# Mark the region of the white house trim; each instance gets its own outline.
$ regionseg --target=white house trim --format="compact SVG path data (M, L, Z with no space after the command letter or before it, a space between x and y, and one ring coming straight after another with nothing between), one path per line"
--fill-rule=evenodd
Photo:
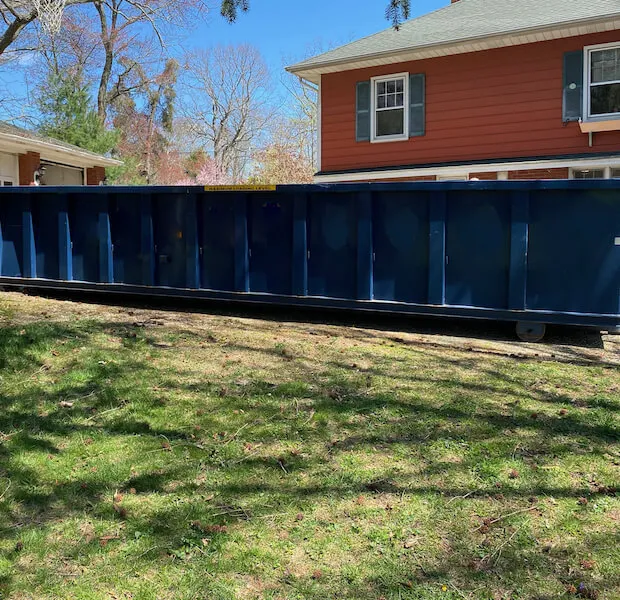
M370 139L371 143L381 143L397 141L403 141L409 139L409 73L397 73L383 76L379 76L371 78L371 104L370 119L371 135ZM376 134L377 118L376 114L378 110L391 110L388 108L378 109L377 104L377 88L376 84L383 81L397 80L398 79L403 81L403 134L378 136ZM402 107L393 107L394 110Z
M460 177L467 176L471 173L483 172L498 173L498 179L507 179L507 171L519 171L537 169L567 168L572 169L593 169L620 168L620 155L615 157L545 160L497 163L481 163L435 167L396 169L335 174L315 175L314 183L326 183L351 182L422 177Z
M591 58L591 52L614 48L620 50L620 40L612 43L593 45L584 47L584 58L583 62L584 70L584 75L583 79L584 83L583 90L584 121L607 121L611 119L618 119L620 113L614 113L591 115ZM613 130L615 130L619 127L616 125Z

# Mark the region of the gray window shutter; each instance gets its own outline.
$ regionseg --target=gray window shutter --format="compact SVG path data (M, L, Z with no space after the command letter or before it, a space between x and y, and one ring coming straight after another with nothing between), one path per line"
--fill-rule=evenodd
M370 125L371 85L369 80L362 82L358 82L356 88L356 142L370 141Z
M409 121L409 137L425 135L425 74L411 74L409 83L410 87L409 100L410 104Z
M583 90L584 54L582 50L568 52L564 54L563 82L563 122L578 121L583 115Z

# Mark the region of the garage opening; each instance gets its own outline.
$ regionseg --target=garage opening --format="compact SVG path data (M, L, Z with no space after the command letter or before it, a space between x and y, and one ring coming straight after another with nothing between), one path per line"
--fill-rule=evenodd
M41 178L41 184L47 186L80 186L84 185L84 169L41 160L41 166L45 168Z

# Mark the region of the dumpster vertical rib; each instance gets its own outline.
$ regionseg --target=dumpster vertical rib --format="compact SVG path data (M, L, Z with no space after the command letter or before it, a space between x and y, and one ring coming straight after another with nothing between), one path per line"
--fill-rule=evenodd
M372 192L363 192L359 194L356 202L357 214L357 299L364 300L372 300L373 296L373 255L372 232Z
M73 280L73 270L71 244L70 228L67 196L60 194L58 199L59 205L59 209L57 222L58 228L58 257L59 263L58 267L59 279L69 281Z
M234 197L235 207L235 276L235 291L240 292L249 292L249 254L248 239L247 208L248 198L247 194L239 194Z
M22 276L28 278L36 278L36 254L32 213L30 206L31 201L29 196L25 201L25 205L22 211L22 239L23 265Z
M113 283L113 267L112 244L110 223L109 210L109 199L102 197L97 199L102 203L98 215L99 256L99 282L104 283Z
M513 193L511 201L511 232L509 278L509 310L525 310L526 306L527 266L527 259L529 228L529 192L520 190Z
M429 304L440 305L445 304L446 275L446 225L447 203L446 192L442 191L436 193L429 201L429 229L428 300Z
M298 296L308 296L308 253L307 230L307 198L306 194L296 194L293 199L293 229L292 276L292 294Z
M198 214L197 205L198 199L196 193L191 193L188 198L185 213L185 222L184 227L185 231L186 269L186 287L192 289L200 289L200 283L199 245L198 230Z
M140 214L140 224L141 246L140 256L142 264L142 284L150 286L154 285L155 281L154 244L154 238L152 216L152 197L150 193L146 192L141 195Z

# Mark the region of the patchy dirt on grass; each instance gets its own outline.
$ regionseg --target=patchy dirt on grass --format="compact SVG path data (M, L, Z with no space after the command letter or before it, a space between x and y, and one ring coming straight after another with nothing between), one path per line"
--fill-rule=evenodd
M204 344L226 341L226 335L234 331L238 333L249 328L273 332L275 347L291 336L305 338L310 335L318 341L330 340L344 348L356 343L374 343L415 346L420 348L449 349L521 359L620 364L620 335L587 329L552 328L542 343L521 342L509 329L498 330L492 323L486 328L483 322L434 320L413 319L410 328L396 332L388 328L384 329L368 326L340 325L290 320L290 312L284 311L283 321L273 316L267 320L248 316L210 315L206 304L204 312L164 310L134 307L124 307L50 299L5 291L0 297L14 307L18 304L20 308L12 313L16 322L28 323L41 318L69 322L77 318L87 318L146 329L166 328L189 331L204 336ZM284 356L293 350L282 345L280 349ZM121 338L113 338L110 343L121 343ZM160 348L174 348L172 344L163 344ZM214 338L216 332L225 337Z

